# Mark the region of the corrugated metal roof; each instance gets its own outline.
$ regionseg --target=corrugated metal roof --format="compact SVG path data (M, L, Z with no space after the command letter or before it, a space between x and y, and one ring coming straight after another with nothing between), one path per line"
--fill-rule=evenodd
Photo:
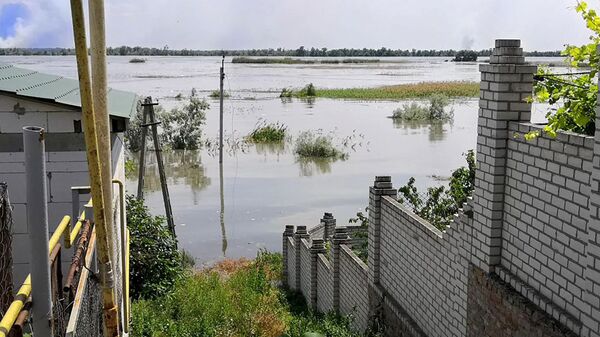
M45 74L34 71L16 67L6 64L0 64L0 91L7 92L21 96L35 98L69 106L81 108L81 103L79 89L79 81L55 75ZM133 93L109 88L108 95L108 108L110 115L126 118L130 118L135 111L137 99L137 95Z

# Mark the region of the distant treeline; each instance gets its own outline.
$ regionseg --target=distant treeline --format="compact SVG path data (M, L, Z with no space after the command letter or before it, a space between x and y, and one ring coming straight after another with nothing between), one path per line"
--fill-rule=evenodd
M349 49L345 48L341 49L313 48L308 49L303 47L296 49L284 49L280 48L274 49L223 50L202 50L180 49L181 50L170 49L166 46L162 48L155 48L122 46L120 47L107 47L107 55L128 56L219 56L223 55L230 56L268 56L291 57L382 57L405 56L417 56L433 57L437 56L450 57L455 57L459 50L419 50L415 49L409 50L381 48L379 49ZM0 55L74 55L75 51L71 48L5 48L0 50ZM533 51L531 52L525 52L525 56L560 56L560 51ZM474 51L478 56L487 56L491 55L492 49L486 49L484 50Z

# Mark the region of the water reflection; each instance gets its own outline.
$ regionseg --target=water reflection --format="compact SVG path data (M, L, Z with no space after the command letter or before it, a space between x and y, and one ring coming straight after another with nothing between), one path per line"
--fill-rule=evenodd
M169 184L190 186L194 200L194 204L197 204L197 193L207 188L211 183L211 179L207 175L206 170L201 160L200 150L185 150L181 151L167 151L163 152L163 160L165 164L165 171ZM144 180L144 187L145 191L153 192L160 190L160 181L158 171L158 166L156 160L156 155L151 151L147 151L145 160L146 166ZM139 164L139 152L131 156L134 161L136 168L136 172Z
M286 142L280 142L278 143L257 143L253 145L255 145L256 153L263 156L266 160L270 155L274 155L276 157L276 161L279 162L281 156L287 154L289 149L291 145Z
M228 245L226 232L225 221L225 212L224 189L223 163L219 163L220 190L220 221L222 241L221 249L224 258L226 256L227 246Z
M331 164L339 160L345 161L345 159L319 158L299 158L295 161L299 166L300 172L300 176L305 177L309 177L314 175L323 174L327 174L331 172Z
M404 121L400 119L392 119L394 128L405 130L404 135L422 133L427 131L428 135L429 141L433 142L437 142L445 140L447 136L448 132L446 127L453 128L453 121L444 122L414 121Z

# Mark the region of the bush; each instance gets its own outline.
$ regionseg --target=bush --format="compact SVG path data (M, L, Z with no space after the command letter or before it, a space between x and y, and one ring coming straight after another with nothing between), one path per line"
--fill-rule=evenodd
M343 159L348 155L344 153L334 145L332 137L310 131L304 131L297 137L295 148L295 153L301 157L316 158Z
M407 103L402 107L395 110L391 118L404 120L407 121L445 121L453 119L454 114L453 110L446 111L446 107L450 104L450 100L446 95L440 94L433 94L429 99L429 106L423 106L414 102L409 104Z
M170 290L181 275L183 270L181 256L177 249L177 242L167 227L163 217L152 216L142 200L138 200L133 196L128 194L126 210L127 221L130 234L131 298L136 299L149 299L166 294Z
M279 97L282 98L291 98L293 96L293 92L292 89L287 88L283 88L281 92Z
M220 98L220 90L213 90L209 95L210 98ZM230 94L228 92L224 91L223 93L223 97L226 98L230 97Z
M477 61L478 56L476 52L472 50L461 50L456 53L454 58L453 61L456 62L473 62Z
M265 121L261 121L256 125L254 129L246 138L249 142L256 143L268 143L283 142L285 139L287 131L287 127L283 124L277 123L268 123Z
M309 83L302 89L298 92L296 96L301 97L313 97L317 95L316 89L312 83Z
M189 103L181 108L174 108L168 113L161 113L159 117L162 123L163 132L162 133L162 140L174 149L196 149L201 145L202 126L206 121L205 110L209 109L209 104L204 100L192 95L189 100Z
M410 178L407 184L399 189L399 202L408 206L413 212L429 222L441 231L445 230L452 220L458 210L472 193L474 188L475 170L475 158L473 150L469 150L466 155L467 167L462 167L453 171L449 185L449 190L444 186L430 187L425 194L420 194L415 184L414 176Z

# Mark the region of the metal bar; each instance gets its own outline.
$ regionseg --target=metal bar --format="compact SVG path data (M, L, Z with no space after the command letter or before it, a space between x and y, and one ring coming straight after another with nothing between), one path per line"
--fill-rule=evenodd
M78 69L80 94L82 106L82 115L88 165L90 173L91 193L94 201L93 214L98 243L98 259L101 264L110 264L110 257L107 232L110 228L106 224L108 217L105 211L108 206L103 202L102 174L100 167L98 152L98 143L96 137L96 125L90 77L88 55L82 0L71 0L71 6L73 22L73 27ZM104 332L106 336L118 336L118 325L114 321L117 317L116 312L114 286L111 278L101 277L104 314ZM92 13L98 8L94 4ZM93 22L94 26L98 22Z
M168 225L173 237L176 237L175 228L167 183L164 165L162 158L162 152L158 135L157 126L152 124L152 130L155 153L156 154L160 181L164 204L167 221ZM155 123L155 117L154 110L153 106L150 106L148 111L149 115L150 123ZM146 97L146 103L147 103L152 101L151 97Z
M77 244L76 250L72 259L72 261L63 287L63 291L69 295L69 300L71 300L74 295L74 290L73 283L75 276L80 269L83 261L85 252L91 231L91 226L88 220L86 223L81 233L81 237Z
M61 236L64 236L65 240L65 242L68 242L70 237L70 231L66 231L70 223L71 219L71 217L67 215L65 215L54 232L49 241L49 248L50 252L51 252L61 239Z
M22 337L24 333L27 320L29 317L32 304L31 298L29 298L18 315L10 332L8 337Z
M17 319L19 315L30 295L32 290L31 283L31 275L28 275L25 281L19 290L15 297L15 300L13 301L0 322L0 337L6 337Z
M32 309L34 319L32 325L35 333L42 336L53 336L52 317L50 266L48 256L49 247L48 228L47 193L45 155L44 136L45 132L43 128L33 126L23 127L23 139L25 158L26 191L27 199L27 222L30 232L29 236L31 248L30 255L31 277L36 283L32 290L32 296L36 302Z
M129 294L126 290L128 274L125 274L127 266L128 252L127 240L126 236L127 230L125 218L125 190L123 182L117 179L113 179L112 182L118 185L119 191L119 208L121 241L121 245L123 252L121 262L121 266L123 273L122 278L123 304L123 328L124 332L129 333Z
M146 147L147 129L146 127L142 127L142 134L140 154L139 169L138 182L137 199L141 200L143 197L144 180L145 172L145 163ZM143 105L144 107L143 109L142 126L146 124L147 122L147 113L150 105ZM147 99L144 101L148 101Z

